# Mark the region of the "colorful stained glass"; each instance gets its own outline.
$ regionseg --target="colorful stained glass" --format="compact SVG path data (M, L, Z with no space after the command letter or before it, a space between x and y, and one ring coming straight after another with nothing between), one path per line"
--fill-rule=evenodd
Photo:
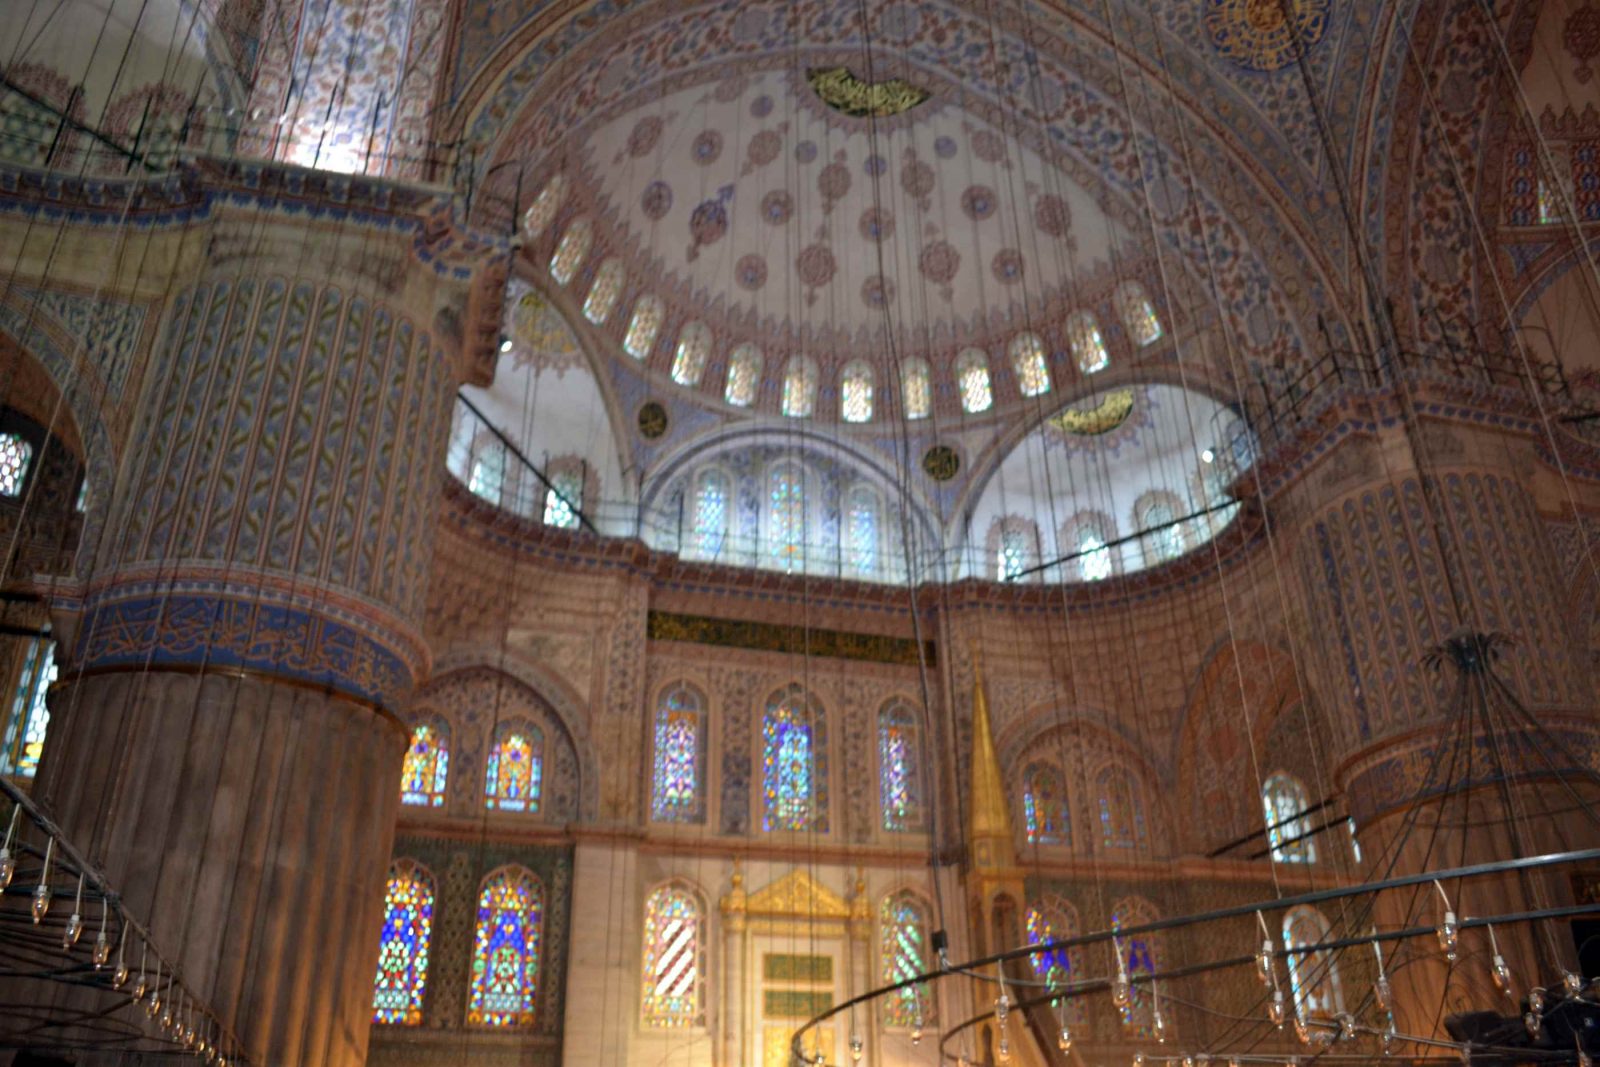
M664 309L662 302L657 296L646 294L636 302L625 334L623 346L628 355L641 362L647 359L653 347L663 319Z
M1110 358L1097 319L1090 311L1078 311L1069 317L1066 324L1069 346L1079 371L1085 375L1099 372L1109 366Z
M542 886L530 872L514 866L495 873L486 880L479 897L472 965L471 988L467 1020L470 1025L511 1028L532 1025L536 1017L543 904Z
M1106 849L1145 849L1149 843L1142 803L1137 790L1127 773L1116 768L1106 767L1096 777L1102 844Z
M929 970L928 929L928 910L914 894L904 891L884 899L880 914L880 978L885 985L901 982ZM884 998L884 1026L907 1028L931 1024L935 1013L931 991L924 983L905 987Z
M714 471L703 471L697 478L693 506L693 551L697 558L715 561L720 558L726 544L729 520L730 480L722 472Z
M764 830L825 830L825 787L826 777L823 715L796 686L774 695L768 704L762 726L763 764Z
M498 729L488 755L486 781L486 806L492 810L538 812L542 779L543 733L533 724L513 722L504 724Z
M727 403L734 406L747 407L754 403L758 389L763 365L763 354L757 346L746 343L740 345L730 354L724 395Z
M1163 328L1152 301L1142 283L1130 280L1118 288L1115 297L1118 313L1129 336L1137 347L1145 347L1158 341L1163 336Z
M422 1005L426 982L435 892L433 881L428 872L408 859L400 859L391 866L385 896L385 909L373 998L373 1022L394 1025L419 1025L422 1021Z
M791 571L803 565L805 548L806 509L803 475L799 469L786 465L774 469L769 476L769 528L768 539L770 553L785 571Z
M1270 775L1263 786L1263 803L1268 839L1273 859L1278 862L1305 863L1315 862L1315 842L1309 835L1310 823L1305 814L1309 802L1305 788L1298 780L1282 772Z
M1152 1038L1155 1003L1151 982L1134 980L1129 1002L1122 1012L1124 1026L1137 1038ZM1158 973L1160 953L1154 941L1147 936L1132 936L1119 939L1125 969L1130 978ZM1156 920L1157 914L1147 902L1135 897L1117 902L1112 911L1112 925L1114 930L1141 928ZM1166 1012L1165 1021L1170 1032L1172 1012Z
M849 570L857 577L870 577L877 573L879 566L879 510L878 499L871 489L859 486L851 490L848 500L846 520L846 559Z
M870 421L873 415L874 377L871 368L864 361L854 361L847 365L841 377L840 406L841 417L845 422L860 423Z
M675 885L656 889L647 900L644 929L643 1017L646 1024L655 1027L672 1028L705 1025L703 984L704 970L702 937L703 918L698 901L690 891Z
M782 414L790 417L803 418L811 416L814 407L817 383L817 372L815 366L808 358L797 356L790 359L785 369L781 403Z
M46 639L34 639L27 646L7 722L5 744L0 770L21 777L35 776L41 757L50 718L46 700L48 690L58 677L58 667L54 659L54 642Z
M1293 909L1283 917L1282 932L1294 1010L1300 1018L1331 1018L1343 1011L1342 998L1336 966L1331 950L1300 952L1294 951L1329 941L1330 928L1321 914L1313 908L1304 906Z
M1016 529L1004 529L1000 535L997 553L997 575L1000 581L1010 581L1019 578L1028 567L1030 556L1027 536L1024 531Z
M527 239L531 240L540 236L553 220L563 201L566 189L566 179L564 174L558 172L548 182L525 213L523 219L523 233Z
M25 483L32 454L32 446L18 434L6 433L0 435L0 496L13 497L19 496Z
M700 811L699 799L703 703L698 694L687 687L677 686L664 693L658 706L654 723L651 815L655 821L678 822L696 821Z
M684 326L680 334L671 369L671 375L674 381L683 386L694 386L698 384L703 373L713 345L713 336L710 328L702 322L694 321Z
M1077 569L1081 578L1087 581L1103 580L1111 575L1113 570L1113 559L1105 540L1093 526L1085 525L1079 529L1073 549L1076 554Z
M586 319L597 325L601 325L609 318L620 296L626 277L624 266L619 258L611 257L604 261L598 269L582 309Z
M567 470L556 473L550 477L551 485L546 491L543 521L546 525L575 530L579 524L578 511L582 506L582 496L583 482L581 472Z
M1060 906L1034 906L1029 908L1026 917L1026 935L1030 944L1039 944L1058 939L1069 939L1077 935L1076 924ZM1032 953L1029 958L1036 977L1054 989L1062 989L1071 984L1077 972L1071 949L1059 947Z
M980 413L986 411L992 406L993 398L987 356L979 349L967 349L958 357L955 368L963 410L968 413Z
M922 825L920 750L920 734L916 712L903 704L892 704L879 712L879 750L880 798L883 828L890 831L903 831L920 829Z
M1009 347L1009 354L1020 392L1026 397L1040 396L1050 391L1051 381L1043 342L1035 334L1023 333L1015 337Z
M410 745L404 759L402 777L402 804L438 807L444 805L449 759L449 733L443 723L436 721L417 724L413 730Z
M931 371L928 362L919 358L906 359L902 365L902 401L906 419L917 420L927 418L931 413L932 401Z
M549 271L558 284L565 285L570 282L588 254L593 238L592 224L588 218L579 218L568 226L550 260Z
M1066 785L1059 770L1050 764L1034 763L1025 768L1023 785L1024 827L1027 841L1032 844L1071 845L1071 833Z

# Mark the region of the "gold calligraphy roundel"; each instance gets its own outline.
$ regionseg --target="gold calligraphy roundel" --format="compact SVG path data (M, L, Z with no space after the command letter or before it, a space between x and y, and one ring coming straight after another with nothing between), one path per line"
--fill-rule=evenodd
M1331 0L1203 0L1205 26L1212 43L1224 58L1245 69L1266 72L1278 70L1296 61L1297 48L1309 49L1320 41L1327 29Z

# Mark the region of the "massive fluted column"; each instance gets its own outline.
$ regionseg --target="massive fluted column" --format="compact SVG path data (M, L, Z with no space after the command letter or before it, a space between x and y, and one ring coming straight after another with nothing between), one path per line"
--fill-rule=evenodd
M383 880L391 843L405 733L394 712L427 667L419 630L451 405L466 355L484 346L474 323L497 291L488 253L448 236L433 194L289 170L216 166L187 173L191 220L170 245L175 277L111 506L66 632L65 683L52 694L52 726L35 794L104 870L195 990L239 1031L254 1063L289 1066L358 1065L365 1057Z

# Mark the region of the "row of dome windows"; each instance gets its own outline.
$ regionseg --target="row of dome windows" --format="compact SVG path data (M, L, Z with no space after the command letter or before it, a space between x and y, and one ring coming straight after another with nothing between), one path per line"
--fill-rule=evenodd
M1045 343L1037 334L1022 331L1013 338L1006 351L1023 397L1046 395L1053 388ZM1131 279L1117 288L1113 301L1131 339L1140 348L1156 343L1165 330L1143 283ZM713 333L705 323L693 320L680 330L670 370L674 382L687 387L699 386L714 347ZM1111 358L1095 313L1080 309L1066 319L1068 346L1079 372L1088 376L1108 368ZM874 368L862 359L845 365L840 375L839 416L844 422L863 423L873 419L877 386ZM987 411L994 402L987 352L969 347L956 356L954 371L962 408L971 415ZM814 415L819 379L817 364L806 356L793 356L784 364L779 410L788 417L805 418ZM747 342L734 347L728 358L724 400L734 407L749 407L755 402L764 366L764 354L758 346ZM654 348L666 311L659 296L644 294L636 301L623 338L623 350L634 359L643 362ZM613 313L627 279L621 259L612 256L599 265L581 311L592 324L603 325ZM556 283L570 284L591 249L594 228L588 218L580 217L567 226L547 266ZM899 366L901 402L906 419L928 419L933 407L932 371L925 358L904 359ZM564 176L555 176L524 217L524 230L529 239L537 237L552 220L564 191Z

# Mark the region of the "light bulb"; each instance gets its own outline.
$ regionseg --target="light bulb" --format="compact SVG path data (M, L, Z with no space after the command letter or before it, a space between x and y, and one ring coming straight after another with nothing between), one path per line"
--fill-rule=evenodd
M1530 1037L1537 1039L1542 1027L1541 1017L1536 1013L1531 1011L1524 1014L1523 1019L1524 1025Z
M1380 1039L1382 1055L1386 1057L1392 1055L1393 1049L1393 1045L1397 1037L1393 1021L1391 1017L1387 1027L1380 1033Z
M125 963L119 960L118 964L112 975L112 988L121 988L127 981L129 977L129 972Z
M81 914L75 911L69 918L63 932L63 950L70 950L78 941L82 933L83 925Z
M1258 976L1263 983L1270 986L1273 980L1272 955L1272 943L1271 939L1265 939L1256 956L1256 964Z
M160 1020L160 1024L163 1029L171 1029L173 1017L170 1003L165 1005L161 1013Z
M1567 996L1574 998L1578 997L1582 990L1583 980L1579 974L1569 971L1563 971L1563 985Z
M1010 1008L1010 997L1003 991L995 1002L995 1014L997 1022L1004 1024L1008 1016Z
M1391 1011L1393 1000L1392 987L1387 976L1381 973L1374 984L1374 998L1376 1005L1380 1011Z
M146 1003L147 1016L153 1019L160 1013L161 1001L159 989L154 989L151 994Z
M1072 1045L1072 1035L1068 1026L1064 1024L1060 1027L1058 1034L1058 1049L1064 1053L1070 1052Z
M1353 1040L1357 1033L1357 1024L1353 1015L1348 1012L1341 1012L1338 1017L1339 1028L1338 1035L1339 1039L1345 1041Z
M1185 1054L1182 1060L1183 1067L1195 1067L1195 1061L1193 1055Z
M103 929L97 936L92 949L92 960L97 970L103 968L109 960L111 952L111 944Z
M997 1055L1000 1062L1005 1063L1010 1061L1011 1055L1010 1043L1008 1036L1002 1035L999 1040L997 1046Z
M850 1049L852 1060L856 1062L860 1061L862 1057L864 1048L863 1041L859 1034L852 1034L850 1038Z
M1448 963L1455 963L1459 932L1456 914L1452 911L1446 909L1436 931L1439 944Z
M913 1046L919 1045L923 1035L923 1026L920 1019L915 1022L910 1034L910 1039Z
M146 976L141 972L136 981L132 991L132 997L135 1002L142 1000L148 988Z
M1159 1044L1164 1044L1168 1038L1168 1033L1164 1018L1159 1011L1153 1013L1152 1022L1152 1032L1155 1039Z
M32 921L35 925L39 924L48 912L51 902L52 893L49 885L42 881L33 894L31 908Z
M1493 956L1491 976L1496 987L1509 995L1511 991L1511 974L1510 969L1502 955L1497 953Z
M1312 1044L1313 1037L1311 1028L1302 1014L1297 1010L1294 1017L1294 1030L1299 1041L1303 1044L1308 1045Z
M1142 1052L1134 1053L1132 1060L1132 1067L1145 1067L1146 1060L1144 1055Z
M1286 1009L1284 997L1281 989L1274 989L1272 998L1268 1007L1269 1018L1274 1026L1281 1029L1285 1021L1286 1015Z
M1210 448L1204 448L1201 453L1201 458L1203 463L1210 464L1214 462L1215 456L1214 450Z
M1126 974L1119 972L1112 982L1111 989L1111 998L1115 1006L1120 1009L1126 1009L1130 1003L1131 995L1130 983Z
M1530 989L1527 998L1527 1002L1529 1011L1536 1014L1541 1014L1544 1007L1544 992L1541 988L1537 988Z
M1236 1057L1230 1057L1228 1061L1228 1067L1241 1067L1240 1060Z
M9 886L15 874L16 868L16 860L9 848L0 848L0 892Z

